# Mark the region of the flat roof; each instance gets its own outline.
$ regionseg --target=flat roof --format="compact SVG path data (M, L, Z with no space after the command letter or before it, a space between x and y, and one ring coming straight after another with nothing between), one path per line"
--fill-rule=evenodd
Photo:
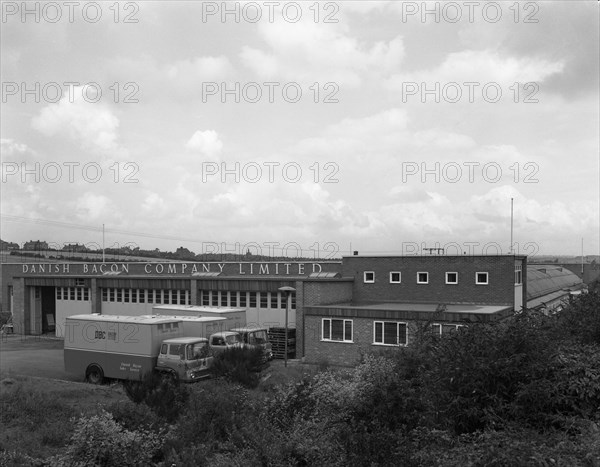
M174 317L155 315L157 316L146 315L138 316L116 315L93 314L82 314L69 316L65 319L74 319L90 321L129 323L142 324L169 323L181 321L181 319Z
M184 344L202 342L208 342L208 338L192 337L180 337L176 338L172 338L163 340L162 343L175 343Z
M194 305L156 305L158 306L153 306L153 310L170 310L190 312L205 313L224 313L245 312L247 308L223 307L214 307Z
M204 316L200 317L194 316L180 316L172 315L174 316L162 315L144 315L144 317L151 318L162 318L181 321L201 322L205 322L226 321L228 318L217 316Z
M344 303L328 305L317 305L311 306L311 308L332 309L337 309L341 308L345 309L368 310L405 311L428 312L439 312L439 303L409 303L387 302L381 302L379 303ZM442 312L447 313L493 314L495 314L512 308L512 306L504 305L488 305L466 304L447 304Z

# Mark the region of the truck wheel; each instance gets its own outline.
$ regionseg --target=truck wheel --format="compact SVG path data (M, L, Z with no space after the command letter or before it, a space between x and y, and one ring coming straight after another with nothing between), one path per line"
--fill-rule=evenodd
M94 384L101 384L104 379L103 369L98 365L94 364L89 366L86 372L86 378L89 383Z
M167 372L162 372L161 375L162 380L168 384L170 383L176 385L178 384L178 377L176 373L169 371L165 371Z

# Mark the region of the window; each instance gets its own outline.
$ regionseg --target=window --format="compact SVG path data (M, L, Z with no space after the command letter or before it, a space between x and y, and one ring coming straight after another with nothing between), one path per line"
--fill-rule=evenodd
M124 302L127 303L130 301L130 289L124 289L123 294Z
M171 304L178 304L178 290L171 290Z
M436 336L440 336L443 334L447 334L452 332L456 332L459 328L465 325L453 324L445 324L435 323L431 325L431 329L432 333Z
M481 285L487 285L488 283L488 273L486 272L476 272L476 284Z
M83 291L83 299L84 301L88 301L89 299L89 288L84 288Z
M399 272L390 272L389 278L389 282L392 283L401 283L401 273Z
M247 292L240 292L240 299L239 306L245 308L247 305Z
M110 302L114 302L115 300L115 289L113 288L111 288L109 289L110 293Z
M297 293L293 292L291 294L291 305L290 309L296 309L296 294Z
M139 290L139 294L138 301L140 303L145 303L146 289L141 289L143 290Z
M372 271L365 271L364 274L364 283L374 283L375 281L375 273Z
M163 303L162 302L162 290L155 290L155 298L154 303L159 304Z
M268 308L268 296L267 292L264 292L260 293L259 291L260 299L260 308Z
M170 356L179 356L180 354L180 350L183 350L181 345L179 344L170 344L169 353Z
M179 293L179 304L181 305L185 305L186 303L186 295L187 291L183 290L180 290Z
M428 272L418 272L417 275L417 283L420 284L428 284Z
M132 289L131 292L131 302L133 303L137 303L138 291L137 289Z
M446 284L458 284L458 273L456 272L446 272Z
M521 285L522 283L522 265L520 264L516 265L515 266L515 285Z
M238 307L239 305L239 296L240 292L231 292L231 298L230 296L231 302L231 306L234 307Z
M408 331L406 323L398 322L392 322L374 321L374 343L384 345L407 345L407 333Z
M74 287L70 287L69 290L70 300L75 300L75 289ZM36 291L38 290L36 287Z
M222 291L219 293L220 297L220 301L219 306L224 307L228 306L227 291Z
M80 287L84 287L85 285L85 279L80 278L76 278L75 281L75 286Z
M116 301L118 302L122 302L122 289L117 289L116 292Z
M271 308L273 309L277 309L278 307L278 293L271 292L270 294L271 300Z
M56 299L58 300L62 300L62 289L61 287L57 287L56 290Z
M203 306L209 306L210 304L210 292L208 291L202 291L200 292L201 296L201 302Z
M249 307L252 308L256 308L257 306L256 292L250 292Z
M333 341L352 342L352 338L353 324L352 320L334 319L323 319L322 324L322 340Z

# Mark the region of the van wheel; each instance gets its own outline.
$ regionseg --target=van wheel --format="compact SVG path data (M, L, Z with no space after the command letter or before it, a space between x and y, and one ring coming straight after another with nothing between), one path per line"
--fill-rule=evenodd
M162 372L161 375L162 381L168 384L170 384L177 385L179 381L178 382L178 377L176 373L169 371L165 371L167 372Z
M102 384L104 378L103 369L98 365L94 364L89 366L86 372L86 378L89 383L94 384Z

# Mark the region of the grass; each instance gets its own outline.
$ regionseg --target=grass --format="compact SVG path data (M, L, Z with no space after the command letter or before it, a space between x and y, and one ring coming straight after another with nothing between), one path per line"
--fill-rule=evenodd
M0 383L0 424L2 428L0 436L0 451L17 451L33 457L44 458L57 454L66 446L73 432L72 418L82 415L92 415L98 412L103 404L125 398L119 387L95 387L83 384L28 377L6 377Z

